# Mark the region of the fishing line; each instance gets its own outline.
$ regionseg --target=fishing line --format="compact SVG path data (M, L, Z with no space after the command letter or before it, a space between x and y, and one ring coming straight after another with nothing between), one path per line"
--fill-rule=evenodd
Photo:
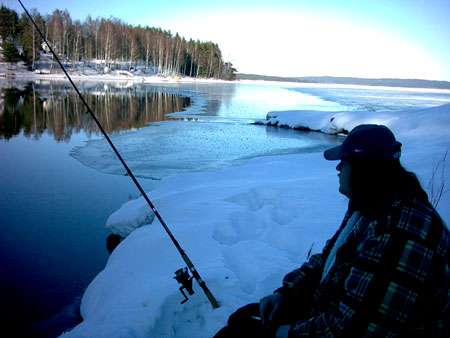
M192 274L193 278L195 278L213 307L214 308L219 308L219 304L200 276L189 257L182 248L153 204L143 189L126 163L118 151L106 132L75 84L74 83L52 48L46 39L36 23L23 4L20 0L18 1L31 21L41 37L48 47L57 62L71 84L89 113L92 117L114 152L121 162L127 173L133 181L138 189L165 230L182 257ZM193 293L192 288L189 282L192 283L192 277L186 276L187 270L181 269L176 271L176 280L183 284L180 288L181 292L183 288L188 290L190 295ZM180 277L180 270L184 275Z

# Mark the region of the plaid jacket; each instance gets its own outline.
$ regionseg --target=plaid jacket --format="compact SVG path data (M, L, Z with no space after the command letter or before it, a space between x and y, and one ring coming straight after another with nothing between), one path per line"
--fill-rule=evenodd
M291 304L291 316L296 319L292 324L288 337L450 337L450 236L448 228L430 204L416 200L399 200L376 217L362 215L337 251L335 261L327 275L322 279L323 264L334 243L351 215L348 211L338 232L329 240L321 253L312 256L308 262L285 276L283 282L283 287L276 291L283 293Z

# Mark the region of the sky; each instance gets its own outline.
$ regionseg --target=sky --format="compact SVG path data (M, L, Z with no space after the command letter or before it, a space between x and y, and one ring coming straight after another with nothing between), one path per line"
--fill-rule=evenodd
M241 73L281 76L349 76L375 78L414 78L450 81L450 0L302 0L228 0L224 1L198 0L167 0L161 1L135 0L131 1L115 0L22 0L27 9L35 8L42 14L51 14L56 8L68 10L73 20L78 19L82 21L88 16L106 18L113 16L128 24L157 27L179 34L187 39L216 42L219 46L225 61L232 62L235 68ZM0 0L2 4L21 13L21 8L17 0Z

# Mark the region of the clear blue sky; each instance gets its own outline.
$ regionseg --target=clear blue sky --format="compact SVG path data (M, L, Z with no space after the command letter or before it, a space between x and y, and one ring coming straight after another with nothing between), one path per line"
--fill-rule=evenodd
M93 18L114 16L129 24L156 27L176 32L188 39L209 40L218 43L226 61L232 61L239 72L286 76L318 76L322 75L341 76L417 78L450 81L450 0L277 0L219 0L163 0L159 1L139 0L126 1L108 0L22 0L27 9L36 8L42 14L51 14L54 9L67 9L73 19L83 20L90 14ZM0 0L6 6L22 12L17 0Z

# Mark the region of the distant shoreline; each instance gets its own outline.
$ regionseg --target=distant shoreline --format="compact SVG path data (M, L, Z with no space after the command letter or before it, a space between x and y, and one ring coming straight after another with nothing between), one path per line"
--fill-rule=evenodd
M446 81L427 80L417 79L375 79L348 77L333 77L329 76L317 77L284 77L249 74L237 74L236 80L227 80L210 78L179 76L174 76L158 74L133 74L129 72L121 72L114 71L107 74L85 74L81 71L75 71L68 69L69 76L75 81L128 81L138 83L178 83L182 82L205 83L231 83L254 82L266 83L271 82L283 82L292 84L315 85L335 85L358 86L421 89L431 89L450 90L450 82ZM61 70L55 70L50 74L38 74L28 70L22 65L15 65L13 69L7 69L6 63L0 62L0 80L50 80L59 81L67 79Z
M267 81L288 82L310 84L326 84L349 85L376 86L389 87L421 88L440 89L450 89L450 82L445 81L414 79L404 79L382 78L378 79L370 78L342 77L323 76L319 77L287 77L271 76L251 74L241 74L237 73L237 80L260 80Z

